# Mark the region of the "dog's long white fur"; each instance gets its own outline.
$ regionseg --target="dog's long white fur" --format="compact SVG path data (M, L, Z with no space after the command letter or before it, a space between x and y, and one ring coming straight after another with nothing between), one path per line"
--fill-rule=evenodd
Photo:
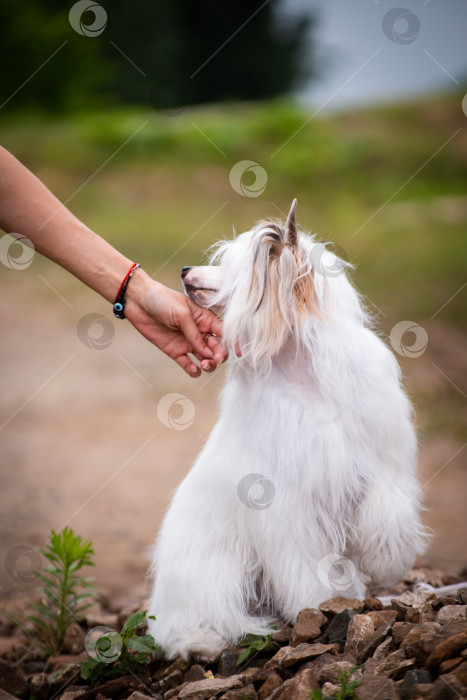
M402 388L400 370L392 353L372 330L368 315L348 278L343 261L326 273L324 246L301 232L298 246L290 244L284 224L269 221L217 247L212 262L218 265L189 270L189 283L193 299L224 312L225 341L231 349L227 379L220 401L220 417L197 461L179 487L165 517L155 548L152 568L155 578L149 613L157 618L150 622L150 630L169 658L197 653L212 657L247 633L268 633L276 617L294 624L299 611L337 595L364 597L367 580L389 585L402 577L425 547L426 536L419 517L419 486L416 475L416 443L411 406ZM247 493L249 474L257 474L256 482ZM234 356L237 341L243 353L241 359Z

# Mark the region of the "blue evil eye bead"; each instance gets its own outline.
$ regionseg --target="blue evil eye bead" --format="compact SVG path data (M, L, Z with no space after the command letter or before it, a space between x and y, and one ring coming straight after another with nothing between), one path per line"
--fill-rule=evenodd
M118 312L121 312L123 310L123 306L122 304L117 302L117 303L114 304L114 310Z

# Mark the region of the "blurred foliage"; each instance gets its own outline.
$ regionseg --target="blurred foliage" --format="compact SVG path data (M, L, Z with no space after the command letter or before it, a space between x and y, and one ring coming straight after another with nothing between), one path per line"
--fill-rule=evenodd
M391 295L390 304L397 314L408 306L414 314L430 316L445 290L455 290L464 280L467 163L467 146L464 125L465 117L460 107L461 93L411 103L338 113L313 119L302 129L310 114L296 103L279 100L256 104L187 109L172 117L153 110L120 109L111 111L83 112L60 118L4 117L0 124L3 144L41 176L58 196L69 201L71 209L129 256L139 258L143 263L175 269L181 264L196 263L214 239L248 227L259 218L286 212L294 195L299 199L298 220L311 226L324 239L336 241L358 267L357 284L380 305L387 303L391 278L404 285L404 294ZM267 190L258 198L241 197L230 187L229 174L233 165L243 159L255 161L267 170ZM443 315L456 323L464 317L460 295L449 304ZM204 223L225 203L209 224ZM80 187L90 177L90 184Z
M161 281L180 290L180 267L202 262L205 250L218 238L231 237L233 226L240 233L260 218L285 215L294 196L298 198L297 222L305 229L315 231L321 240L335 241L355 266L354 279L385 334L401 319L413 320L429 330L431 356L455 382L463 371L454 349L465 343L465 261L467 257L467 133L461 105L465 91L411 102L310 117L310 112L296 103L280 100L258 103L186 109L172 116L150 109L89 110L59 118L0 114L1 142L28 165L86 223ZM442 377L437 385L432 376L413 397L418 405L430 408L423 420L424 433L445 431L465 438L466 414L464 397ZM231 166L244 159L258 162L268 173L267 189L258 197L241 196L229 185ZM66 297L79 291L71 276L70 289L62 290ZM37 255L33 267L39 270L49 264ZM402 365L413 361L400 358ZM0 277L7 273L0 266Z
M94 36L82 36L70 26L68 14L73 3L63 5L59 0L24 0L20 3L0 3L0 58L2 66L8 66L0 73L0 104L14 95L10 106L16 110L24 107L52 111L72 110L79 107L127 102L151 104L161 109L182 105L242 99L261 99L286 93L312 73L304 67L312 64L311 33L314 23L311 11L292 17L281 12L281 0L261 1L227 0L221 4L208 0L160 0L156 3L151 0L113 0L103 5L108 17L105 29ZM82 27L91 27L96 16L90 8L81 15Z

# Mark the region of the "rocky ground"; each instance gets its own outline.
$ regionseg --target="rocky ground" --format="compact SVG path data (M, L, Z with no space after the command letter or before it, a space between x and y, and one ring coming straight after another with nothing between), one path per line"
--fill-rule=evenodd
M141 667L141 671L106 681L92 688L80 676L80 664L89 657L83 644L86 632L100 624L119 631L128 615L143 607L142 601L119 600L102 597L100 603L87 610L85 619L69 626L61 655L47 659L3 615L0 627L0 700L19 697L25 700L101 700L107 699L200 700L308 700L312 691L320 689L324 698L356 698L360 700L456 700L467 697L467 586L447 595L417 589L420 581L436 587L457 583L453 577L434 570L421 569L410 572L406 579L390 591L390 603L385 607L377 597L368 597L364 601L341 597L323 602L318 609L303 609L294 628L279 622L270 650L257 653L238 666L237 661L244 649L237 647L225 650L217 662L208 662L200 658L187 662L180 658L170 661L165 660L162 653L156 653L149 665ZM340 695L339 672L350 671L357 667L348 680L359 680L354 694ZM12 600L7 607L17 610L27 604L25 600ZM456 581L465 580L467 572L463 571Z

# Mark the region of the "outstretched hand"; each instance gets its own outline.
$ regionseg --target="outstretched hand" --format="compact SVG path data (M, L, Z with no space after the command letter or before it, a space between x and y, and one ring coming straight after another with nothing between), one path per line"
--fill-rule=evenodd
M125 314L127 318L141 334L179 364L191 377L198 377L202 371L211 372L227 358L227 351L220 338L222 334L222 322L212 311L200 307L187 297L153 280L141 270L132 279L127 292L127 302L125 308ZM200 367L196 364L190 354L200 362Z

